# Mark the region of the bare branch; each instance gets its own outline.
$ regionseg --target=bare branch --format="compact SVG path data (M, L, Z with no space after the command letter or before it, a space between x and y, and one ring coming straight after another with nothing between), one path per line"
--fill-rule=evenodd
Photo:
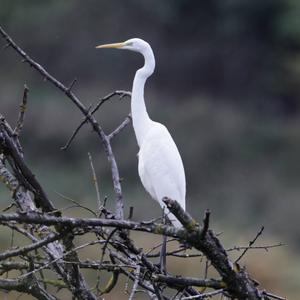
M10 250L0 253L0 260L3 260L12 257L16 256L23 255L33 250L41 248L43 246L53 242L61 238L62 234L51 234L46 238L30 245L25 246L20 248L21 249Z
M201 234L202 230L199 227L195 220L192 219L191 216L186 213L176 201L169 199L163 199L169 209L185 227L188 232L191 236L186 241L199 250L209 259L214 267L221 276L227 287L231 292L234 297L243 299L246 295L249 300L261 299L260 293L253 281L249 277L245 270L241 270L237 273L233 268L233 264L229 259L225 250L218 239L211 230L208 230L205 237Z
M116 135L117 135L131 122L132 118L131 119L131 114L129 114L121 124L112 132L108 135L109 140L113 139Z
M231 248L226 249L227 252L235 251L239 251L247 249L248 250L264 250L268 252L269 249L274 248L285 246L285 244L281 243L278 243L269 245L255 246L235 246Z
M4 222L15 221L19 223L30 224L40 224L48 226L56 225L65 226L68 228L86 228L91 227L95 228L100 227L115 227L121 229L128 229L152 233L174 237L182 238L185 239L188 233L185 229L178 229L171 226L159 224L145 224L137 222L132 221L111 219L87 218L59 217L54 216L45 214L41 214L36 212L26 212L28 213L0 214L0 222L3 223Z
M123 208L124 208L122 191L119 173L116 162L108 137L107 137L99 124L86 108L76 95L63 84L54 77L47 72L45 68L32 59L28 54L15 43L9 35L5 32L0 25L0 33L7 42L27 63L41 74L43 78L45 78L61 91L73 102L86 118L89 122L96 133L102 142L108 161L111 167L112 178L114 189L116 196L116 218L123 219L124 215Z
M98 213L100 213L102 208L102 205L100 195L98 182L95 169L93 163L92 157L90 153L88 153L88 157L89 159L92 172L92 177L96 192L97 198L98 209Z

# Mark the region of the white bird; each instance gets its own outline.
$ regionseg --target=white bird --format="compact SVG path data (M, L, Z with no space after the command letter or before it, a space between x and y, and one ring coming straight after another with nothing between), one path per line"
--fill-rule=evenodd
M153 74L155 67L155 60L153 52L150 45L145 40L134 38L121 43L108 44L95 47L98 48L113 48L130 50L140 53L144 56L144 66L137 71L134 78L132 90L131 109L133 126L139 148L138 159L138 172L143 185L152 198L158 201L161 206L166 207L162 200L165 197L177 200L183 209L185 209L186 183L183 163L177 147L168 130L163 124L151 120L146 109L144 98L144 87L146 80ZM169 214L169 218L174 226L180 227L181 225L174 215L171 218Z

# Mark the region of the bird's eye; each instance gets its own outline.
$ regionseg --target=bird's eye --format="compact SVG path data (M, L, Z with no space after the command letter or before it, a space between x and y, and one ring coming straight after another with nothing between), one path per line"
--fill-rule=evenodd
M127 44L126 42L127 46L132 46L133 44L133 42L127 42Z

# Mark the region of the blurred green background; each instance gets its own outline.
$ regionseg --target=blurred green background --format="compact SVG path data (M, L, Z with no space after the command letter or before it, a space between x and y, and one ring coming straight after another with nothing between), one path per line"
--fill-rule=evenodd
M156 0L100 1L92 0L80 1L0 0L0 23L27 52L57 78L67 85L76 77L78 81L74 90L83 102L88 106L112 91L121 89L130 90L135 71L142 63L142 58L132 52L94 49L97 44L122 41L134 37L144 38L152 45L157 61L157 70L146 85L147 107L152 118L167 125L177 144L183 158L187 180L187 209L200 220L206 207L212 210L212 225L215 230L223 232L222 239L226 246L243 245L253 238L261 226L265 225L265 232L258 244L284 243L286 246L266 252L250 252L243 262L265 287L290 299L297 299L300 292L300 221L299 217L300 205L300 101L300 2L295 0L264 0L194 1L184 0L162 1ZM88 127L81 131L67 153L59 150L81 119L81 115L70 101L26 65L22 64L19 57L9 49L0 51L0 111L14 125L25 82L30 89L28 110L22 140L27 160L57 207L62 208L70 204L58 195L58 192L96 209L96 200L87 153L91 151L99 179L101 198L108 197L108 204L113 207L114 201L109 168L100 142ZM132 128L130 126L112 142L123 181L127 215L130 206L134 206L134 220L140 220L160 216L161 210L145 192L138 178L136 154L138 150ZM96 117L107 133L113 130L129 112L129 100L114 100L103 105ZM172 265L174 272L196 276L195 263L179 262ZM10 201L4 186L0 188L1 208L8 206ZM2 245L7 247L10 237L6 234L1 234ZM128 298L121 292L106 299ZM137 235L138 242L143 243L146 236ZM81 212L68 210L66 214L77 215Z

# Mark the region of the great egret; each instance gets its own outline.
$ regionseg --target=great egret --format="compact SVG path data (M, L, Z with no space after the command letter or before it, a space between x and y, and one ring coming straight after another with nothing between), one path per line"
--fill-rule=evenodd
M138 161L138 172L143 185L153 199L157 200L162 207L166 207L162 200L165 196L178 201L184 210L185 208L185 203L186 187L185 174L182 160L176 145L171 136L167 128L162 124L151 120L147 112L144 99L144 86L147 78L151 76L155 68L155 60L153 52L150 45L145 40L134 38L121 43L107 44L98 46L95 48L113 48L130 50L140 53L144 56L144 66L137 71L133 83L131 105L132 120L137 142L139 146ZM173 216L169 218L174 226L179 227L181 226L180 222Z

